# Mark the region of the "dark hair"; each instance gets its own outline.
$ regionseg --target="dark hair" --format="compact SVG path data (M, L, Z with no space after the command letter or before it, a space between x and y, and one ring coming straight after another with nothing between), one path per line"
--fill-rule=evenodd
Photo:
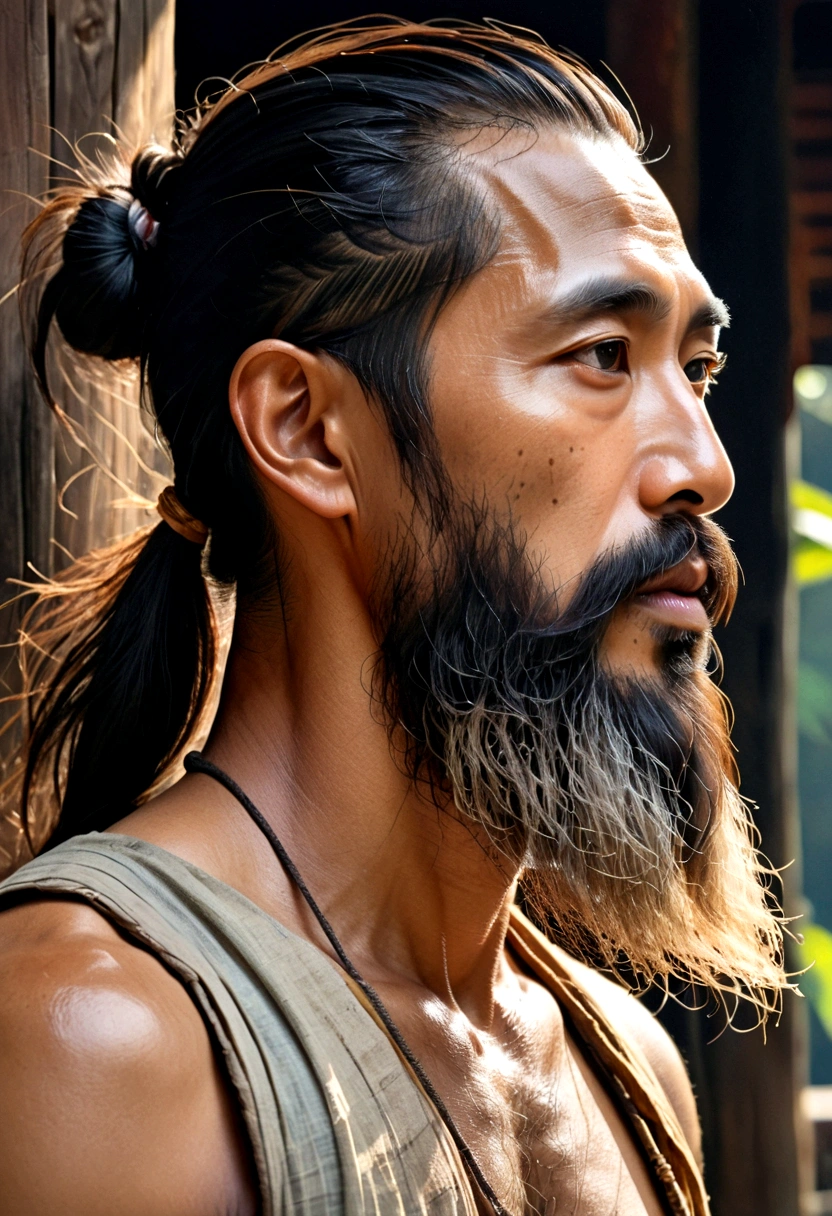
M24 281L35 368L48 399L45 349L53 316L70 346L91 356L141 361L143 394L172 455L178 499L211 530L205 565L212 579L250 593L267 567L274 582L276 540L227 406L227 384L236 361L246 347L269 335L332 354L351 370L386 418L406 479L428 518L439 526L449 503L428 406L426 351L433 323L455 286L488 261L497 246L499 219L460 166L459 145L466 133L487 125L530 132L550 123L592 137L619 138L638 152L641 138L627 110L581 62L524 33L480 25L425 25L378 19L347 23L282 49L188 119L171 152L152 146L137 153L130 171L58 193L24 235ZM48 770L62 811L54 839L111 824L139 801L186 743L204 707L214 667L214 630L199 549L163 524L71 567L36 602L25 634L49 639L50 664L30 650L28 721L23 765L22 817L26 823L32 792ZM138 204L159 224L152 244L142 239L134 214ZM59 267L44 290L37 288L60 246Z

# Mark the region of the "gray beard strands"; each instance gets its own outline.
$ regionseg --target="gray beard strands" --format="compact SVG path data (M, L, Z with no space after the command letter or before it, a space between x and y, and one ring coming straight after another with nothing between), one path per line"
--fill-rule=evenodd
M539 915L555 922L562 940L615 968L623 959L646 979L677 972L706 983L717 973L740 971L746 984L760 983L780 940L762 889L745 808L732 780L727 727L720 697L704 670L712 646L708 637L666 632L659 675L650 681L616 679L600 667L598 649L614 608L646 580L699 550L711 570L703 598L714 619L731 605L736 579L735 561L721 532L713 522L680 515L658 521L641 540L600 560L588 571L564 613L529 560L525 543L510 525L500 525L485 511L467 506L444 533L443 556L427 562L411 538L401 545L380 599L385 629L376 687L391 727L391 739L416 783L429 782L435 802L450 804L486 833L502 854L524 865L524 889ZM741 920L750 944L734 948Z
M599 942L609 943L613 955L622 950L633 960L644 953L647 941L629 942L628 928L648 914L661 929L660 952L673 947L672 926L682 913L688 879L685 870L704 846L718 796L726 797L728 786L713 757L702 757L702 744L688 745L685 736L698 735L694 714L684 730L680 713L667 710L668 688L618 684L596 668L564 703L539 706L529 715L476 707L465 714L447 713L445 764L457 808L484 828L491 840L510 856L522 853L522 862L538 912L555 920L561 936L592 952ZM703 769L710 772L710 782L697 775Z

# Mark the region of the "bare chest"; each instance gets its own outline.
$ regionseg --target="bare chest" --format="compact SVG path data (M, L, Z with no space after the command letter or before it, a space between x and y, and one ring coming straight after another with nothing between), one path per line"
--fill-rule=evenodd
M648 1168L632 1134L609 1095L559 1021L548 1037L542 1035L518 1048L516 1041L506 1046L467 1031L442 1034L436 1026L405 1017L407 1038L423 1064L492 1187L511 1216L661 1216L664 1210Z

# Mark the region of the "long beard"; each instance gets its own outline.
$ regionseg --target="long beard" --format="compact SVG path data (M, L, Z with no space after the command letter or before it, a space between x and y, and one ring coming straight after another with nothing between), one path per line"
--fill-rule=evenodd
M410 538L399 543L376 600L383 639L375 682L393 742L414 781L485 833L503 856L523 868L523 890L537 912L573 950L618 971L622 966L645 982L677 975L720 991L746 995L767 1009L770 990L783 988L781 920L765 887L770 873L756 854L750 817L738 793L724 701L705 669L712 651L710 636L663 631L657 675L649 680L615 677L602 666L599 649L612 614L642 583L698 550L709 566L703 597L713 622L730 611L736 588L736 562L722 531L710 521L678 514L658 521L640 540L595 562L563 610L511 524L500 524L485 509L458 507L452 524L443 529L441 552L431 560Z

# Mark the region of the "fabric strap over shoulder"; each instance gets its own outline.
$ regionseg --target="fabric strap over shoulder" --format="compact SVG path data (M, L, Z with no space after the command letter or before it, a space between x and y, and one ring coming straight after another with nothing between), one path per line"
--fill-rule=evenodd
M219 1048L249 1136L258 1175L264 1216L477 1216L474 1199L456 1150L440 1121L383 1030L367 1012L335 966L313 946L294 935L234 889L170 853L145 842L115 834L94 833L71 840L29 863L0 885L0 910L24 894L40 891L81 898L156 955L190 992Z

